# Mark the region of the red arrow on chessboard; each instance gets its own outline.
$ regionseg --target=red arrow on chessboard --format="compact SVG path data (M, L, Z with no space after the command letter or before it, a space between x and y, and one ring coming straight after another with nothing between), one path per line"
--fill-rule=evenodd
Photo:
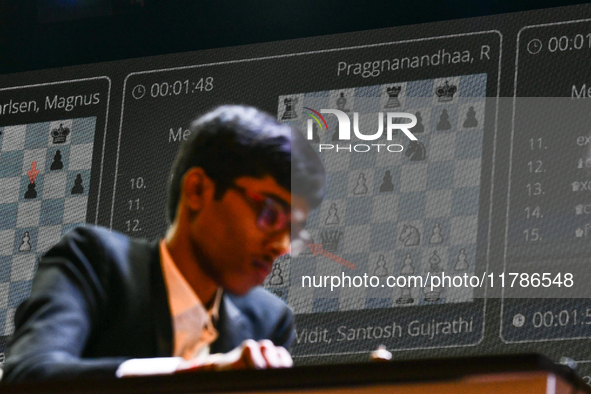
M314 255L315 256L321 254L330 259L348 268L352 269L356 269L356 265L346 260L323 249L322 244L310 244L308 246Z

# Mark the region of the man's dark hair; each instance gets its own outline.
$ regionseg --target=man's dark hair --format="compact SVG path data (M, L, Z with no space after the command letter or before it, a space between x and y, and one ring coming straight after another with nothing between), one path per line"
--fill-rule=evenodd
M262 178L268 175L274 178L279 185L294 194L304 197L312 209L320 205L325 193L325 170L317 154L299 131L286 124L279 124L273 117L253 107L237 106L221 106L195 120L190 127L191 134L182 144L172 167L168 193L167 215L170 222L174 221L181 193L182 179L185 173L192 167L201 167L216 184L215 198L220 199L237 178L244 176Z

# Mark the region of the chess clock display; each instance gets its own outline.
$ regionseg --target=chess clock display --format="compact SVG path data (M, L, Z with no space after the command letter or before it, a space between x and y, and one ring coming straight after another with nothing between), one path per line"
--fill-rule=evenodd
M591 219L588 215L588 198L590 171L588 126L591 120L588 108L586 87L589 83L588 58L591 47L591 34L585 32L591 25L587 20L525 27L519 33L518 42L512 147L505 267L506 272L548 273L552 275L569 273L575 282L572 288L554 288L550 291L519 291L515 289L504 289L501 337L506 342L541 341L591 337L591 327L588 323L587 295L589 243ZM516 324L515 316L525 316L524 324ZM550 82L543 84L537 83L544 80Z
M570 35L559 35L561 36L554 35L544 39L544 41L538 38L532 38L525 43L527 52L533 55L537 54L544 50L548 51L550 53L557 53L576 50L587 50L591 49L591 33L577 33Z
M172 81L173 82L154 82L148 88L142 84L135 85L132 89L132 97L138 100L145 97L158 98L209 92L214 89L214 78L210 76L192 80L188 79ZM149 96L145 94L149 92Z

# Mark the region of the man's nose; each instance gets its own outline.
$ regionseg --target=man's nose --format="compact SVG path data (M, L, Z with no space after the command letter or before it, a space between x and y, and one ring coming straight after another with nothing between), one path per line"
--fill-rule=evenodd
M289 253L290 249L290 241L291 243L290 234L290 230L286 230L271 235L267 245L270 252L271 252L277 257Z

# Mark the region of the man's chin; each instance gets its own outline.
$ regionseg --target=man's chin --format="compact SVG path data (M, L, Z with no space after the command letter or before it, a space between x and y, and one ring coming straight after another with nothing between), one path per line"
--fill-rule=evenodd
M236 296L243 296L249 293L252 289L256 287L261 284L253 284L252 286L248 286L248 287L243 285L237 286L224 286L224 290Z

